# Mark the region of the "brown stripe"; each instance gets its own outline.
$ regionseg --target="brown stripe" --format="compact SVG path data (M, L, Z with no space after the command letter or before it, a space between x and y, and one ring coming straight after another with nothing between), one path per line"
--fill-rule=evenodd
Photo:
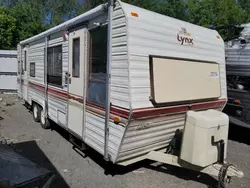
M83 104L83 97L79 98L81 97L77 97L71 94L69 94L68 97L68 99L71 99L76 101L82 104Z
M130 112L129 111L128 109L124 109L112 106L110 108L110 112L113 116L114 115L124 118L128 119L129 117ZM100 110L105 111L105 108L100 106L98 106L92 103L88 102L87 103L86 102L87 106L99 109Z
M190 110L201 110L212 109L221 108L225 105L226 101L226 99L222 99L220 100L207 102L190 104L189 105L169 106L171 107L153 108L155 107L149 108L137 109L133 109L133 116L131 116L135 119L151 117L162 115L165 115L177 113L182 113L186 112ZM79 103L83 103L83 97L73 94L69 94L65 91L61 91L56 89L50 88L48 88L48 92L55 95L56 96L64 97L64 99L72 99L79 102ZM110 113L114 115L120 116L120 117L128 119L130 114L130 110L128 109L118 107L114 106L110 106ZM100 110L105 111L105 108L94 104L87 101L86 105ZM34 87L38 87L42 90L44 90L44 85L38 84L33 83L29 82L30 85Z
M50 94L54 94L54 96L58 96L63 97L66 99L68 98L68 95L66 91L56 89L52 88L48 88L48 93ZM29 82L29 86L34 88L35 86L38 90L39 88L42 92L43 91L45 90L45 86L43 84L39 84L31 82Z
M223 100L219 100L210 102L199 103L188 105L175 106L162 108L155 108L143 109L139 109L133 110L133 118L142 118L155 116L171 114L177 113L181 113L186 112L190 110L200 110L213 109L223 107L223 106L226 102L226 100L224 98Z

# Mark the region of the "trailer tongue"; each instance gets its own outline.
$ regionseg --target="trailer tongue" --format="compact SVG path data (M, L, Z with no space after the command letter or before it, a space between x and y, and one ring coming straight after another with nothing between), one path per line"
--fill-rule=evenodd
M188 111L186 117L185 126L183 131L177 131L175 136L168 149L153 151L149 152L143 159L148 159L168 164L179 167L193 170L210 175L218 177L219 184L218 188L223 188L231 181L231 177L236 177L241 178L244 176L243 172L238 169L232 164L225 161L226 157L228 135L229 123L229 119L227 115L221 112L214 110L209 110L205 111L197 112L192 111ZM131 162L127 161L119 164L123 165L127 165ZM132 160L131 163L135 163L135 160ZM142 161L142 158L138 159Z

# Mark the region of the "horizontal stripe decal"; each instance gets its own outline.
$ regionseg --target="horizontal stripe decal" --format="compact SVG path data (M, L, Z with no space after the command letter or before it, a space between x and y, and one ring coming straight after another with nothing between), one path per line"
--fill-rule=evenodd
M68 97L68 99L71 99L76 101L80 103L83 103L83 97L77 97L71 94L69 94Z
M66 91L56 89L52 88L49 87L48 90L48 94L51 94L57 97L64 98L65 100L68 99L68 95ZM45 87L44 85L31 82L29 82L29 86L33 88L39 89L41 91L45 92Z
M130 112L129 111L128 109L122 109L117 107L111 106L110 109L110 113L113 115L120 116L120 117L128 119L129 117ZM105 112L105 107L102 107L89 102L86 103L86 105L91 107L96 108Z
M190 110L202 110L219 108L223 107L227 101L224 99L220 100L214 101L209 102L197 103L187 105L175 106L160 108L139 109L133 111L133 118L140 118L156 116L164 114L164 115L168 114L181 113L186 112Z
M185 105L173 106L157 108L152 107L152 108L137 109L133 109L132 118L135 119L151 117L162 115L165 115L179 113L184 113L190 110L200 110L215 109L222 108L226 103L226 99L221 99L221 100L206 102L189 104ZM80 102L78 103L83 103L83 97L73 94L69 94L65 91L52 88L48 87L48 93L52 95L61 99L66 100L70 99ZM113 115L119 116L123 118L128 119L130 115L130 110L111 105L110 109L110 113ZM44 85L35 83L29 82L29 85L34 88L38 89L44 93L45 89ZM86 102L87 106L95 108L104 112L105 112L105 107L99 106L89 102Z

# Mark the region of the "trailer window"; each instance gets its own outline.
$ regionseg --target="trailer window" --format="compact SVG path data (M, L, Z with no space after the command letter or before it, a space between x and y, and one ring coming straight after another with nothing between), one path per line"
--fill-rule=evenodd
M106 26L90 31L90 49L89 66L88 87L88 91L87 100L92 103L99 105L104 106L106 97L106 71L107 61L106 63L107 57L107 26Z
M79 78L80 74L80 38L76 38L74 39L73 40L73 59L72 63L73 61L72 68L72 76L78 78Z
M30 77L35 77L35 64L36 63L32 62L30 64Z
M52 85L58 86L62 86L62 45L58 46L52 47L49 47L47 50L47 82Z

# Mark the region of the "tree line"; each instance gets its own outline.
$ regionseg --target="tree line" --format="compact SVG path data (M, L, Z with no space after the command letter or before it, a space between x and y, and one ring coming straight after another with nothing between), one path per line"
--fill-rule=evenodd
M105 0L0 0L0 49L15 49L18 42L27 38L35 35L76 16L100 4L105 2ZM125 2L144 8L169 16L189 22L205 27L212 28L217 28L220 26L229 26L226 28L219 30L224 39L230 38L237 34L237 30L235 31L234 25L250 22L250 0L122 0Z

